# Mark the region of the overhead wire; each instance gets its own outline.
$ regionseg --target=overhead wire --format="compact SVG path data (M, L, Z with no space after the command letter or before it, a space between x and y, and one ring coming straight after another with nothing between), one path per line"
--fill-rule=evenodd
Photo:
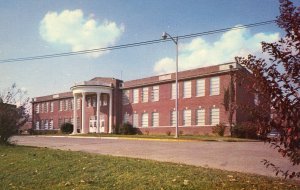
M128 48L141 46L154 44L171 41L172 39L169 38L165 39L161 39L138 42L120 45L104 47L105 48L98 48L86 50L77 51L61 53L36 56L28 57L15 58L5 59L0 60L0 63L15 62L26 61L43 59L47 59L61 57L70 56L100 52ZM244 25L239 25L232 27L214 30L190 34L178 36L177 35L178 39L185 39L198 37L202 36L215 34L219 33L223 33L232 30L237 30L254 27L275 23L276 20L268 20L270 21L266 21L255 23Z

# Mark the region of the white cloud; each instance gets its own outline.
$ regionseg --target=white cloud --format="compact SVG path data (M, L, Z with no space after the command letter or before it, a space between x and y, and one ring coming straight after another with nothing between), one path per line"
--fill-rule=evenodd
M54 12L48 12L44 17L40 24L40 34L43 39L48 42L53 44L60 45L64 45L70 47L72 51L77 51L96 48L105 47L109 46L114 45L124 31L124 26L122 25L118 26L115 22L109 21L106 20L100 23L93 19L94 15L91 15L85 18L82 10L78 9L76 10L65 10L60 13ZM97 57L105 53L106 52L98 52L100 53L86 54L90 56Z
M225 33L216 41L212 43L206 41L202 38L199 37L194 39L188 43L179 43L179 70L184 70L208 66L215 65L228 62L233 61L235 56L246 56L249 54L256 54L261 53L261 41L269 42L273 42L279 40L279 33L266 34L264 33L259 33L251 35L249 29L241 29L239 30L232 30ZM175 70L175 65L174 59L168 58L170 57L165 57L155 63L154 68L154 72L157 74L162 74L176 71Z

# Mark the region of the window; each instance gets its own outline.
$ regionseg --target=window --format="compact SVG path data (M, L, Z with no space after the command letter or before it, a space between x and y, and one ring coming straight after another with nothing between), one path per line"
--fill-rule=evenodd
M148 127L148 113L143 113L142 116L142 127Z
M219 108L212 108L210 111L210 124L213 125L219 124Z
M159 86L153 86L152 89L152 101L159 101Z
M198 97L205 96L205 79L198 79L196 82L196 96Z
M170 122L171 126L175 126L176 124L176 111L171 111L170 116Z
M129 90L124 90L122 94L122 101L123 105L129 104Z
M74 99L70 99L69 102L70 100L70 110L73 110L74 106Z
M81 105L81 101L78 97L77 102L77 109L80 109Z
M53 128L53 119L50 119L49 122L49 129L52 130Z
M40 129L40 122L38 121L36 121L35 125L35 129L38 130Z
M49 104L49 102L45 103L45 112L48 112Z
M63 109L63 101L61 99L59 102L59 111L62 111Z
M210 78L210 95L219 95L220 83L220 78L218 77L212 77L214 78Z
M40 105L38 103L35 108L35 112L38 113L39 113L40 107Z
M41 122L40 129L44 129L44 120L41 120Z
M138 119L138 115L139 114L135 113L133 115L133 127L138 127L139 125Z
M59 129L63 123L63 119L61 118L58 119L58 123Z
M183 84L183 98L190 98L191 96L191 81L184 81Z
M64 99L63 110L66 110L64 111L68 110L68 100L66 99L65 101Z
M129 119L130 115L127 113L125 113L123 119L123 123L129 123Z
M186 126L191 126L191 110L183 110L183 125Z
M97 106L97 99L94 95L94 97L92 97L92 106L95 107Z
M41 113L45 112L44 111L44 103L41 103Z
M255 93L254 96L254 103L257 107L260 103L259 97L258 93Z
M103 103L102 101L104 107L105 106L108 104L108 96L109 95L105 94L103 96Z
M205 109L199 109L197 110L196 111L196 125L199 126L204 126L205 124Z
M45 120L44 125L44 129L47 130L48 130L48 120Z
M155 127L159 126L159 113L157 112L153 112L152 115L152 126Z
M172 83L171 90L171 99L176 99L176 83Z
M133 103L138 103L139 101L139 89L133 89Z
M91 97L88 97L87 100L87 107L91 107L92 105L91 101L92 101Z
M54 108L54 102L50 102L50 112L53 112Z
M146 88L142 88L142 102L148 102L148 87L144 87Z

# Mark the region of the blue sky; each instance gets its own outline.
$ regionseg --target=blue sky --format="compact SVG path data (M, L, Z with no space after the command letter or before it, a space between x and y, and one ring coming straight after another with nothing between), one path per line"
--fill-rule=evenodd
M159 39L164 31L172 35L182 35L235 26L239 24L248 24L275 19L279 12L277 0L212 0L143 0L77 1L33 1L0 0L0 60L66 52ZM4 89L15 82L17 86L27 91L29 97L39 96L68 91L74 83L90 79L94 77L113 77L125 80L130 80L170 72L174 69L175 48L172 42L112 51L99 54L81 55L49 59L19 62L0 63L0 89ZM235 55L259 54L261 51L259 47L259 41L274 41L280 38L282 31L274 24L237 31L230 31L226 33L183 40L180 41L179 69L183 70L222 63L233 60Z

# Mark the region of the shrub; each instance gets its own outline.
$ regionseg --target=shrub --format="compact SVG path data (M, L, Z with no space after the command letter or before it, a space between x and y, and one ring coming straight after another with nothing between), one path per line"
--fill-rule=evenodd
M169 136L171 135L171 131L166 131L166 135Z
M120 134L129 135L137 134L136 133L136 131L132 124L128 123L125 123L120 127L119 132Z
M62 133L67 134L69 134L73 132L73 124L69 123L65 123L63 124L62 124L60 129Z
M213 133L219 135L220 136L224 136L225 131L226 127L226 125L224 124L218 124L215 126L213 126L212 131Z
M257 129L256 125L252 122L244 122L233 126L233 136L235 137L242 138L246 138L257 139Z
M51 134L54 135L55 134L59 134L60 131L58 130L31 130L33 131L29 134L34 135L47 135Z

